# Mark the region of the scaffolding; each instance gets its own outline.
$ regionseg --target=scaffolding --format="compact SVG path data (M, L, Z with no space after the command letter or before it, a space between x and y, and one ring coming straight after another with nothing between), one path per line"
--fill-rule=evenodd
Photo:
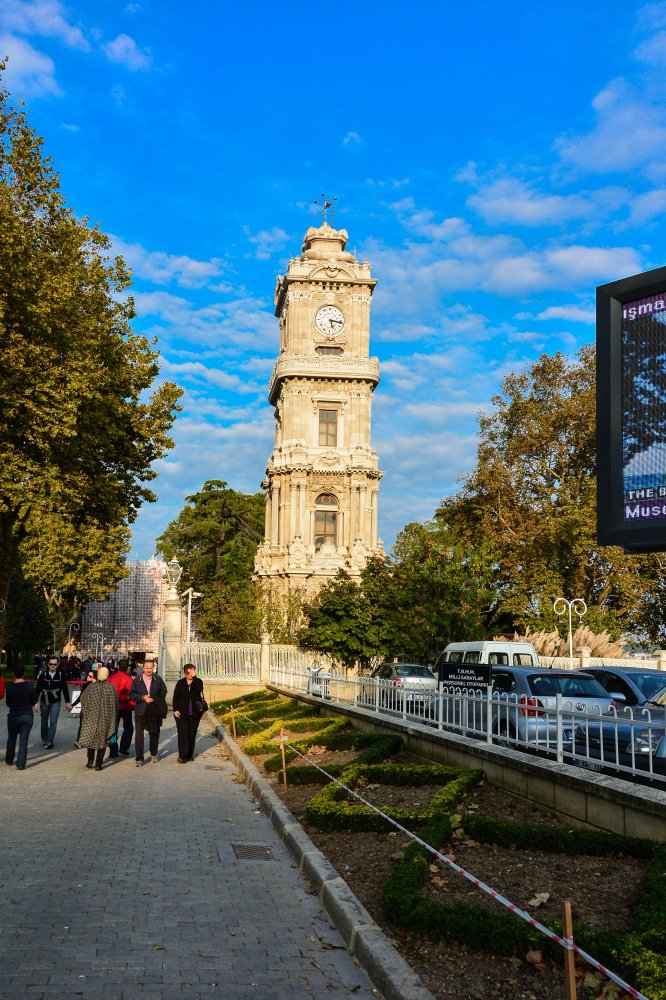
M127 561L126 565L130 572L128 576L120 581L116 589L105 602L91 601L86 605L82 615L80 638L82 655L116 659L136 652L157 654L159 648L163 605L167 597L168 585L164 562L153 558L149 560Z

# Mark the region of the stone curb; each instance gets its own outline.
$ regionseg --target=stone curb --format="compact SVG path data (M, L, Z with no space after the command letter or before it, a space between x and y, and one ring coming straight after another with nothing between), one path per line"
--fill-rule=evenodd
M225 745L256 799L260 808L269 818L273 827L298 864L303 877L311 884L351 953L360 963L376 988L387 1000L434 1000L433 996L392 944L334 867L315 845L293 815L260 774L256 767L215 719L214 732Z

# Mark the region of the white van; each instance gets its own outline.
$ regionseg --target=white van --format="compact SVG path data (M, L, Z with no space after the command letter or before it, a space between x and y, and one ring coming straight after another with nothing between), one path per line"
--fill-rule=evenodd
M438 663L479 663L495 665L528 666L539 666L538 655L532 643L498 640L479 640L477 641L457 642L449 643L439 658Z

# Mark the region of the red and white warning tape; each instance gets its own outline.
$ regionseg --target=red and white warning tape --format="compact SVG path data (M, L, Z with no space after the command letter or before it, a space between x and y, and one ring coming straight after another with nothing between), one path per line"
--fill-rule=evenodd
M408 838L421 846L454 871L458 873L520 918L567 950L572 950L594 968L618 985L637 1000L650 1000L646 996L630 985L578 946L571 938L558 935L508 899L440 852L414 833L383 812L357 792L333 776L282 738L276 737L273 742L282 743L298 756L354 797L374 811ZM242 717L261 728L254 721L236 712Z

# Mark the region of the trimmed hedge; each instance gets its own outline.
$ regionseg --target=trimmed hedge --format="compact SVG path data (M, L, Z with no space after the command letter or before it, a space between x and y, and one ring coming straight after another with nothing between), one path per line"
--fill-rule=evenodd
M349 733L343 732L322 738L318 733L317 744L326 746L329 750L350 749L357 745L366 747L353 763L372 764L385 759L402 749L402 740L396 736L371 736L367 734ZM315 767L304 764L287 768L287 779L289 784L301 785L314 784L325 784L328 780L324 774ZM263 763L264 768L270 772L282 771L281 752L267 759ZM325 769L334 777L338 777L349 764L342 765L327 765ZM299 758L291 751L285 751L285 759L287 763Z
M458 769L437 765L407 765L383 764L367 765L355 763L345 768L338 779L352 789L364 781L394 785L438 785L442 786L425 809L413 810L377 804L385 814L410 829L417 829L426 825L433 815L440 815L446 820L448 836L451 832L450 824L445 814L453 810L455 804L469 787L481 780L482 772L464 772ZM368 806L347 800L347 792L336 783L329 783L307 803L306 812L307 819L322 830L371 831L382 832L393 828L390 823Z
M464 829L471 838L488 843L493 843L504 847L533 848L549 852L571 855L583 854L605 857L609 855L623 855L638 858L652 858L656 846L653 842L638 838L630 838L595 830L565 829L497 820L474 814L466 814L464 818Z
M564 831L541 826L525 826L466 815L464 831L476 837L526 848L550 850L566 853L622 854L637 857L653 857L645 879L641 900L635 911L636 931L629 935L590 929L579 923L574 923L574 940L584 950L631 983L652 1000L666 1000L666 849L652 842L593 831ZM424 935L440 936L463 943L470 948L500 955L523 954L530 948L538 948L555 961L562 962L562 948L508 911L494 912L483 907L458 904L449 906L425 898L420 891L427 876L432 855L418 844L410 844L393 869L383 890L383 908L388 919L398 927ZM431 844L442 844L450 835L446 817L435 816L422 832L422 838ZM560 921L545 925L559 934L563 933ZM578 851L572 849L579 834Z
M291 715L288 720L282 719L275 722L261 732L250 737L244 746L244 751L249 754L257 754L270 753L276 749L275 739L284 727L290 731L289 741L297 750L304 750L318 743L319 739L328 734L332 735L347 727L347 722L343 719L325 719L315 718L310 715L305 717L295 717ZM290 734L304 731L310 734L306 737L293 739ZM289 725L284 725L287 720Z

